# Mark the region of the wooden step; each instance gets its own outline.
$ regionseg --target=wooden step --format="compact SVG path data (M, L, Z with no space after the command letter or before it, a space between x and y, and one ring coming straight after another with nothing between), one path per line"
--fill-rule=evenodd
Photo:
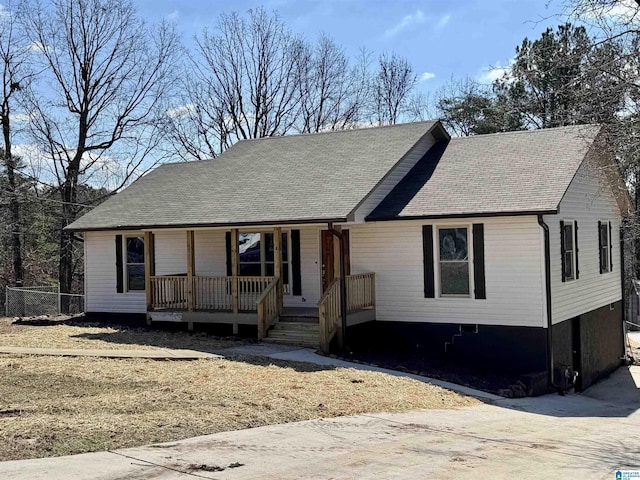
M274 343L280 343L290 345L297 345L318 348L320 337L320 327L318 323L284 321L277 321L267 333L267 337L263 341Z
M272 326L272 331L275 330L301 331L310 332L319 332L320 328L319 324L308 323L286 322L277 322Z
M292 315L281 315L279 321L286 323L298 323L315 324L319 324L319 316L312 316L304 315L306 316Z

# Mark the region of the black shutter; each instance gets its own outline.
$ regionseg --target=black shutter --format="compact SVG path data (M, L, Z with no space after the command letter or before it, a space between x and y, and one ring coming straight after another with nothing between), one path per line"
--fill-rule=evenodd
M561 264L562 278L562 282L566 281L565 255L565 250L564 227L564 221L560 221L560 233L561 237L560 241L561 251Z
M425 298L435 298L434 269L433 244L433 227L430 225L423 225L422 229L423 243L423 257L424 279L424 294Z
M578 236L578 226L577 222L574 222L574 237L575 259L575 279L579 279L579 257Z
M291 230L291 250L292 274L292 294L295 296L301 296L301 270L300 247L300 230Z
M473 224L473 256L475 295L475 299L486 299L485 269L484 246L484 224Z
M599 273L602 274L603 272L603 267L602 248L602 238L601 234L602 230L602 222L598 220L598 240L599 262Z
M231 276L232 275L231 254L231 232L227 232L225 233L226 243L226 264L227 276Z
M612 226L610 221L609 223L609 257L610 262L609 267L609 271L613 271L613 264L612 239Z
M115 237L116 271L116 287L117 293L124 293L124 283L123 260L123 235L116 235Z

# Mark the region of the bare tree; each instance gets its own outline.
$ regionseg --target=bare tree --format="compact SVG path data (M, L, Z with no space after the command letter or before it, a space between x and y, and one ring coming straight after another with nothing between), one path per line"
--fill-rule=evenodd
M403 114L410 95L417 82L417 77L410 63L406 59L395 54L388 55L383 53L378 60L378 70L374 82L374 91L376 103L376 120L378 124L394 124L398 122Z
M76 219L80 211L78 196L80 182L96 182L107 173L111 191L117 190L148 165L150 154L158 144L159 114L162 96L166 93L171 76L177 39L172 29L164 24L153 30L137 17L136 12L129 0L52 0L45 5L36 2L30 9L26 25L32 43L39 51L38 59L50 74L39 91L32 91L27 102L31 115L30 128L34 139L52 163L52 173L55 177L62 204L59 238L59 281L62 292L70 292L73 272L73 236L62 229ZM117 182L111 176L117 172Z
M298 62L300 70L301 105L300 112L300 131L309 133L325 130L333 130L349 128L359 121L364 101L363 95L366 90L369 80L366 75L362 75L361 57L352 68L343 49L327 36L322 35L314 46L307 47L305 53L298 58Z
M10 247L12 260L13 278L16 285L22 285L24 280L23 257L22 253L20 204L16 174L19 167L18 160L14 155L12 148L15 127L11 124L17 102L16 97L29 81L33 75L30 65L31 48L19 21L19 5L8 3L0 16L0 57L2 72L2 96L0 100L0 122L2 126L2 159L7 181L7 190L5 196L8 200L10 239Z
M216 33L206 30L197 39L197 49L194 64L194 73L204 86L201 90L212 99L208 104L214 107L209 116L218 126L222 120L228 128L228 134L222 134L221 142L226 148L237 139L258 138L284 134L290 131L296 122L300 104L299 71L296 61L303 50L303 42L289 31L276 14L268 14L264 9L249 10L247 20L236 13L221 15Z

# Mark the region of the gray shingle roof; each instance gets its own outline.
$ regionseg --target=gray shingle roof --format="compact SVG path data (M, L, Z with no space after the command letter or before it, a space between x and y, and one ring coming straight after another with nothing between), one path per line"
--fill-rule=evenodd
M257 223L280 223L344 219L363 200L393 166L401 160L439 122L421 122L394 126L315 134L277 137L239 142L214 160L169 164L159 167L74 222L67 228L74 230L103 230L123 228L213 225L237 225Z
M452 139L435 145L369 216L366 220L378 220L399 218L476 215L555 211L600 128L593 125L586 125L540 130L494 134Z

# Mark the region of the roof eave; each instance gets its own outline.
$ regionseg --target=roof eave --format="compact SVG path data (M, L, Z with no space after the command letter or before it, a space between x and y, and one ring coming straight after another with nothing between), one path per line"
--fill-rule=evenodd
M72 232L111 231L151 230L175 229L214 228L226 227L230 228L254 226L281 225L302 225L324 223L344 223L348 222L348 217L337 217L333 218L326 218L287 220L271 220L248 222L237 222L233 223L227 222L203 223L191 224L187 223L183 224L145 225L126 225L112 226L90 227L79 228L70 226L65 227L64 230Z
M401 216L377 217L373 218L369 216L365 218L365 222L390 221L413 220L448 219L455 218L469 218L492 217L517 216L526 216L549 215L558 213L558 209L545 209L541 210L513 211L483 212L472 212L445 214L416 215L406 216Z

